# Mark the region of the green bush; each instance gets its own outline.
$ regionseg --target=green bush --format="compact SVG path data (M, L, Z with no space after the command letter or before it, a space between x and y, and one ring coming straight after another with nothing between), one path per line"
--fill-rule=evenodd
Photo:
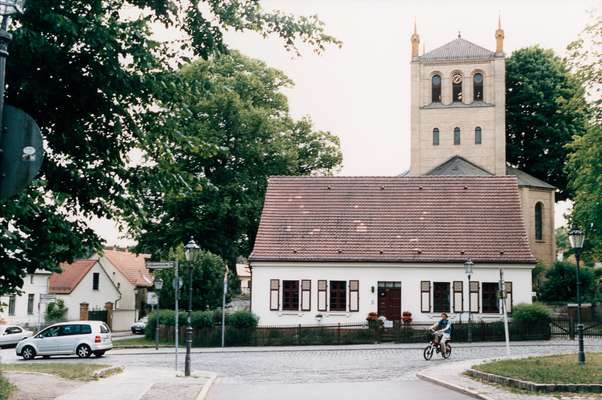
M512 316L513 323L524 326L527 325L534 327L538 325L546 325L550 323L551 319L551 314L548 308L544 305L540 303L535 303L531 304L519 304L513 307Z
M226 325L241 329L246 328L255 328L257 325L259 320L256 315L248 311L237 311L228 315L229 317L226 322Z
M545 280L539 285L539 300L546 302L576 302L576 266L568 262L557 262L545 272ZM581 292L582 298L587 301L591 301L594 296L594 275L591 268L583 267L580 270Z
M68 309L64 304L64 301L61 299L57 299L56 302L52 302L48 304L46 309L45 316L45 321L48 323L52 323L61 322L66 320L66 316Z

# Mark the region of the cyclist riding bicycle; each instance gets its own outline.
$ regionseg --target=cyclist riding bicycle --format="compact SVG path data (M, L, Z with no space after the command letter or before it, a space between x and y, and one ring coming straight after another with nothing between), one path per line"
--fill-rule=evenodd
M451 340L452 324L448 319L448 315L445 313L441 313L441 320L434 324L431 328L431 330L435 331L435 342L440 344L442 354L445 354L446 348L446 342Z

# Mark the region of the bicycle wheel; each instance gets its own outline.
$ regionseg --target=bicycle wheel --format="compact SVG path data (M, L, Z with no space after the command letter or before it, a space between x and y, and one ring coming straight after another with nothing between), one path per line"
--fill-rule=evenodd
M452 348L450 344L446 344L446 351L444 352L442 352L442 356L444 359L448 359L451 356Z
M423 354L424 358L428 361L432 358L434 350L433 346L430 343L429 345L425 347Z

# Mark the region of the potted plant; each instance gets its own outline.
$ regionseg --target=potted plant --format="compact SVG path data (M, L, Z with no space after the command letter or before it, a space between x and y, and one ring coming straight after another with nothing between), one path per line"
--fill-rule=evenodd
M375 329L379 327L383 323L379 319L378 313L374 312L370 312L367 317L366 319L370 328Z
M412 313L408 311L404 311L402 314L402 320L404 324L409 324L411 323L413 319L412 318Z

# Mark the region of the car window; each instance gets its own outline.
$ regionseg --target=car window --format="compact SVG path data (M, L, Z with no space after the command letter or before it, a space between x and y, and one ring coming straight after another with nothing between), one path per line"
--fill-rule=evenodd
M67 336L74 335L79 333L79 325L63 325L61 330L59 334L59 336Z
M22 332L22 329L18 327L9 327L5 329L5 334L17 334Z
M91 334L92 332L91 326L89 325L79 325L80 330L79 333L80 334Z
M52 326L48 328L39 333L37 336L42 337L54 337L59 336L59 333L61 329L61 326Z
M103 333L108 333L110 332L107 326L103 324L101 324L100 327L100 332Z

